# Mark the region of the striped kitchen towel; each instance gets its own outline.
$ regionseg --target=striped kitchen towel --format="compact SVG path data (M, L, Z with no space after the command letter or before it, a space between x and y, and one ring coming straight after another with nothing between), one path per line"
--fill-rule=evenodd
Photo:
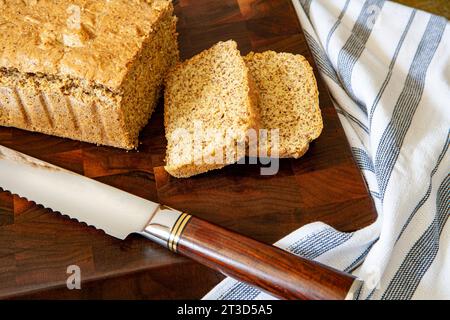
M450 182L450 155L449 151L450 127L450 28L446 19L388 1L380 0L292 0L322 76L328 86L357 163L362 171L370 190L378 212L378 219L373 225L353 233L341 233L320 222L305 226L275 244L294 253L354 274L364 280L364 284L355 299L450 299ZM270 299L271 297L249 286L228 278L206 295L204 299Z

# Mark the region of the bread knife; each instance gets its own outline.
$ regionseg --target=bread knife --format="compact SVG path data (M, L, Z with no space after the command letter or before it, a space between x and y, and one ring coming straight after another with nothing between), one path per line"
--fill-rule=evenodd
M273 246L262 243L188 214L136 196L5 147L0 146L0 187L5 190L76 220L102 230L109 235L124 241L131 233L139 234L167 248L235 279L256 287L280 299L352 299L361 286L361 282L350 275L313 261L296 256Z

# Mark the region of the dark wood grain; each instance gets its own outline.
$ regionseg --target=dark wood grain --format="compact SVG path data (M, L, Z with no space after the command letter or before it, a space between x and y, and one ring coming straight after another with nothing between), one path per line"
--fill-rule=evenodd
M265 243L272 243L305 224L315 221L322 221L342 231L353 231L366 226L375 220L376 214L360 172L356 166L338 118L327 92L315 68L319 83L320 100L325 126L324 132L303 158L297 160L285 159L280 162L280 172L275 176L260 176L258 165L237 165L185 180L171 178L163 169L166 142L164 136L162 102L141 135L141 144L138 151L129 152L8 128L0 128L0 144L4 145L143 197L190 213ZM94 229L62 217L5 192L0 192L0 298L34 297L39 298L200 298L223 278L220 274L172 253L138 236L131 236L125 241L116 240ZM289 0L176 0L180 46L183 58L190 57L220 40L236 39L243 54L270 49L303 54L313 63L295 13ZM79 265L82 272L82 290L69 291L66 287L66 270L69 265Z
M189 221L181 236L178 246L179 253L233 278L246 283L254 285L268 293L281 299L324 300L341 300L345 299L355 279L351 276L337 271L315 262L304 259L288 253L282 250L240 235L197 218L193 217Z

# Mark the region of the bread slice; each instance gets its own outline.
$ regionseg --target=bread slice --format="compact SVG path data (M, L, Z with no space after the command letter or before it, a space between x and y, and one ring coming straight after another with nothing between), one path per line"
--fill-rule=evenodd
M259 94L259 106L262 129L279 129L279 158L298 158L305 154L311 141L319 137L323 128L321 112L319 107L318 90L312 68L303 56L286 53L278 53L271 51L261 53L251 53L245 57L245 61L256 84ZM259 155L272 155L271 143L266 143L264 147L260 142L259 149ZM269 130L268 142L272 140Z
M239 145L245 145L247 141L247 132L250 128L257 130L259 126L257 107L257 97L246 65L234 41L228 41L219 43L189 60L173 68L166 79L165 102L165 121L166 137L168 141L165 170L174 177L184 178L216 169L235 162L245 155L245 150L241 155Z

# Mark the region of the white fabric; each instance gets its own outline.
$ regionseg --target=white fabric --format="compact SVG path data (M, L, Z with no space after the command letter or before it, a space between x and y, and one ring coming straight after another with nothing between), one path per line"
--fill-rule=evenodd
M378 0L292 0L321 73L329 88L356 160L365 177L378 211L378 219L374 224L362 230L348 234L339 232L320 222L302 227L276 244L283 249L355 274L366 282L355 299L450 299L450 227L448 221L450 213L450 154L448 150L450 135L450 28L446 19L388 1ZM228 278L206 295L204 299L270 299L271 297L249 286Z

